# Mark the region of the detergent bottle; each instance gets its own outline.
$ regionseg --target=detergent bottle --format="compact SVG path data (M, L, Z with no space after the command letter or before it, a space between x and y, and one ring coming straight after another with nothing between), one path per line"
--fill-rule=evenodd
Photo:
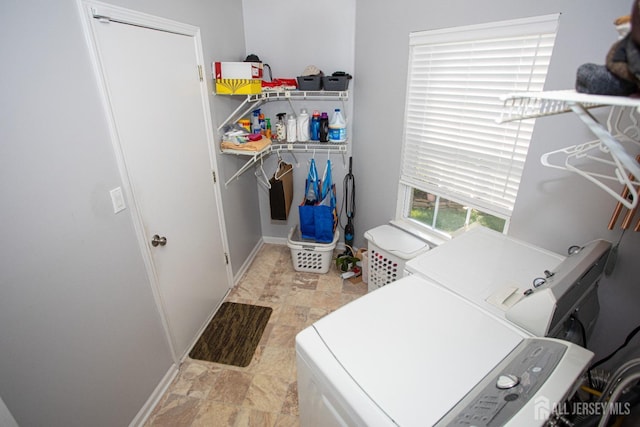
M329 124L329 141L335 143L346 142L346 121L342 115L340 109L335 109Z

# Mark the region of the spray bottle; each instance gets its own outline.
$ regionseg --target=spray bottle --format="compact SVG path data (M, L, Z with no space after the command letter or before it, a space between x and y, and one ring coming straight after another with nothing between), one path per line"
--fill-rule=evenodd
M277 116L277 121L275 125L275 132L276 140L282 142L286 141L286 125L284 119L286 115L286 113L279 113L275 116Z
M271 139L272 135L272 130L270 118L266 118L266 127L265 134L266 138L267 138Z

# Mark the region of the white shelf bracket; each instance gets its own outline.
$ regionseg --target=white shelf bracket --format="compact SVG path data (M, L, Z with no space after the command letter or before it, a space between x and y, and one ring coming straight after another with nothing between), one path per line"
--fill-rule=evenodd
M245 172L253 165L262 160L266 155L270 154L270 150L265 150L255 154L247 160L248 161L225 182L225 187L229 185L232 181L236 179ZM238 154L240 153L235 153Z

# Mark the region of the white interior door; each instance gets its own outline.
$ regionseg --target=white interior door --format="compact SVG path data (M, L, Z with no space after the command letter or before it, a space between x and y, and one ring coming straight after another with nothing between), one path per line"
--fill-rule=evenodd
M226 241L212 174L211 154L208 143L211 136L211 126L198 67L198 42L191 36L102 19L94 19L91 23L117 137L145 240L151 255L151 277L157 286L176 357L183 356L196 339L197 335L224 297L231 284L229 271L225 258ZM166 244L152 245L153 235L166 239Z

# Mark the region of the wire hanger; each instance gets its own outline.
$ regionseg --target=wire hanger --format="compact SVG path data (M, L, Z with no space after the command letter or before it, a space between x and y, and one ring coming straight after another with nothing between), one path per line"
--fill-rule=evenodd
M276 170L274 173L274 179L277 180L282 180L280 179L289 173L293 172L293 166L286 163L285 163L278 153L278 161ZM284 164L285 165L291 166L291 168L288 168L282 175L278 175L278 174L282 169Z
M260 184L267 189L271 189L271 186L270 181L268 176L264 170L263 165L263 160L261 157L260 161L260 165L258 166L257 164L254 174L256 177L259 184Z
M626 151L622 143L640 145L634 138L638 138L640 132L634 112L635 108L614 107L610 110L606 129L595 120L585 109L578 106L572 106L573 110L599 139L549 152L541 155L541 163L545 166L553 168L571 171L585 178L595 184L629 209L633 209L638 203L638 187L640 183L636 177L640 177L640 165ZM626 197L613 190L603 181L614 181L621 184L625 187ZM628 110L628 116L632 124L623 130L619 129L624 110ZM599 165L601 172L590 171L585 168L588 164L577 164L576 160L589 160L592 166ZM564 162L553 164L550 160L550 156L564 155ZM608 174L603 173L603 168L607 168Z

